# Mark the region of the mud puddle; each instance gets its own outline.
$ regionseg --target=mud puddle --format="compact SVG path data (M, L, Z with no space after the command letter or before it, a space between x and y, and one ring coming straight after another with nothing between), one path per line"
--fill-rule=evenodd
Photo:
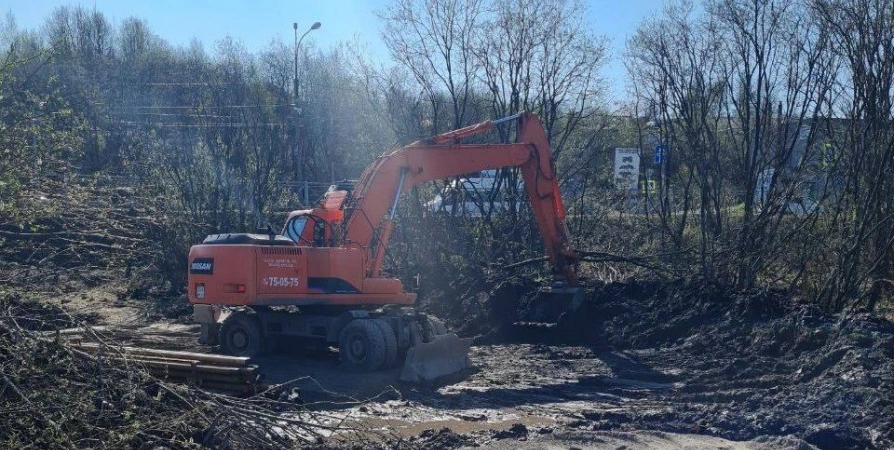
M634 352L598 352L583 346L553 346L522 344L473 346L471 356L475 369L454 380L434 386L409 385L397 381L398 371L371 374L356 374L340 370L335 359L316 357L279 357L262 361L261 368L275 380L288 374L314 378L299 378L300 396L312 407L338 416L341 423L353 431L334 433L331 438L346 443L367 440L380 444L406 440L424 448L453 448L475 446L487 448L651 448L807 449L814 447L795 437L745 439L738 442L715 435L702 422L680 426L671 419L679 402L676 395L687 388L678 368L656 370L644 365ZM360 404L347 403L345 392L379 392L378 397Z

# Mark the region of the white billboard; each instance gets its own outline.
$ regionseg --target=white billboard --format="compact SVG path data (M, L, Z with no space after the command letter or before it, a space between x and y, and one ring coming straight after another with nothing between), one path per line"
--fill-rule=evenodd
M614 173L615 185L618 190L638 190L638 180L640 160L639 149L635 148L615 148Z

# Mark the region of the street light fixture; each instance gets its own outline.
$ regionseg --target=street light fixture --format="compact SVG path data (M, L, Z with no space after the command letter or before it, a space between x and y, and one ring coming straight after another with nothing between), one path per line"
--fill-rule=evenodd
M294 73L293 88L294 100L297 106L298 88L298 50L301 42L308 33L321 27L321 22L314 22L309 29L302 34L300 38L298 36L298 26L297 22L292 23L295 36L294 60Z

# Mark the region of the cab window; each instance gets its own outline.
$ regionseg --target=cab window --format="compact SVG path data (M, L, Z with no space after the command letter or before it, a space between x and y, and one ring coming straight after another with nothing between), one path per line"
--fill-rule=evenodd
M289 220L287 224L285 233L287 237L297 243L300 243L301 236L304 230L307 223L307 216L296 216Z

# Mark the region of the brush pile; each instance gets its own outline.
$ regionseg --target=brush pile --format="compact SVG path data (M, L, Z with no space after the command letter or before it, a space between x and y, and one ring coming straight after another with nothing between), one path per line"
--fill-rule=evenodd
M281 384L249 398L238 398L188 385L176 384L154 377L146 365L124 353L115 358L104 358L59 340L47 338L47 331L82 324L58 309L6 294L0 294L0 409L0 448L162 448L247 448L290 447L317 442L325 436L341 429L343 419L335 415L313 413L288 395L292 390Z

